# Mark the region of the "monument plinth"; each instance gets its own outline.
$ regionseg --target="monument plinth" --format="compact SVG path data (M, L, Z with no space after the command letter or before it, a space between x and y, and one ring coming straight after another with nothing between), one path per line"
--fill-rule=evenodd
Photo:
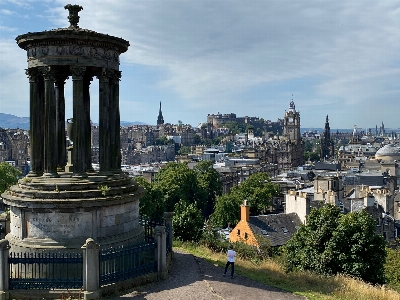
M123 39L85 29L78 28L80 5L65 5L69 12L70 27L19 35L16 39L18 46L27 52L28 69L26 71L30 86L30 131L31 169L27 177L22 179L8 191L2 194L5 204L10 207L11 231L7 236L13 251L35 252L44 249L79 249L87 238L91 238L101 246L131 244L143 239L143 230L139 223L139 200L144 192L129 176L121 172L119 96L119 84L121 76L119 69L119 56L128 50L129 42ZM99 135L100 172L94 172L91 166L90 83L95 76L99 81ZM71 76L73 87L73 121L70 131L73 136L73 148L69 166L67 162L65 127L65 104L64 89L65 81Z

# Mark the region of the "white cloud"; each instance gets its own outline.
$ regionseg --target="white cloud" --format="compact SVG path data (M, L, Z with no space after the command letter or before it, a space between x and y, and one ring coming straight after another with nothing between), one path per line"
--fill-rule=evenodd
M362 104L375 109L379 103L398 108L399 89L395 83L400 81L400 30L400 3L396 1L273 1L240 1L228 0L212 1L156 0L138 1L86 0L78 3L84 7L80 14L80 27L124 38L132 44L127 53L122 54L121 59L127 70L138 65L156 66L162 74L154 88L175 93L177 105L182 110L206 110L226 108L230 112L241 105L255 108L249 114L259 115L258 105L274 105L282 93L258 98L260 102L244 103L241 97L254 88L267 85L286 87L285 98L278 100L290 102L289 95L294 91L296 97L302 97L303 107L323 110L339 104L352 106ZM48 9L43 13L55 27L68 27L67 13L64 9L65 1L57 0L55 5L48 1ZM294 81L310 77L309 94L300 91L296 94L298 87L291 85ZM397 121L393 108L387 117ZM303 109L301 114L308 117L311 113ZM129 101L128 95L122 95L123 101Z

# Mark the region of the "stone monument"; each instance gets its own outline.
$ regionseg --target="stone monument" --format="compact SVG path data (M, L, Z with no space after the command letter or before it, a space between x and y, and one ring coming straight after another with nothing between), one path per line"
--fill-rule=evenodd
M144 192L129 176L121 171L119 96L119 83L121 76L119 69L119 56L128 50L129 42L123 39L85 29L78 28L78 12L82 10L81 5L69 5L64 6L69 12L70 27L19 35L16 39L18 46L27 52L28 67L26 71L30 86L30 135L31 169L28 175L2 195L5 204L10 207L10 233L6 236L11 246L11 251L28 252L38 252L44 249L76 250L81 248L87 238L91 238L102 247L125 245L136 243L143 239L143 229L139 223L139 200ZM90 83L95 76L99 81L99 94L100 170L96 173L91 167ZM65 108L64 85L69 76L73 80L73 112L72 121L73 149L68 169L66 168L67 160L65 129Z

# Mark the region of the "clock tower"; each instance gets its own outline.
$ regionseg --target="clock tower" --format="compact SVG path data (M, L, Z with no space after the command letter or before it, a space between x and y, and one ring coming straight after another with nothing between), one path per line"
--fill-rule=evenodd
M283 135L287 137L289 140L294 141L298 141L301 139L300 130L300 112L295 110L295 105L293 101L293 99L290 103L289 107L289 111L285 111L283 131Z

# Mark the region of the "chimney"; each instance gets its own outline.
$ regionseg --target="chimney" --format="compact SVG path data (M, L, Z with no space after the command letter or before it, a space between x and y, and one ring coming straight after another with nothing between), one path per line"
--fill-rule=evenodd
M247 204L247 200L244 200L242 205L241 206L241 220L244 221L249 222L250 218L249 213L249 206Z

